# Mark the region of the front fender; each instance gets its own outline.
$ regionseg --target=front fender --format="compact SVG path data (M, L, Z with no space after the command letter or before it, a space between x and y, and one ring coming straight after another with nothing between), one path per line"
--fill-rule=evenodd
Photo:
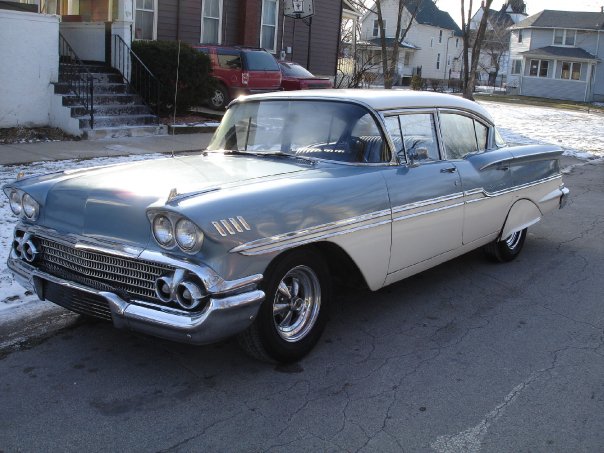
M541 212L535 204L529 200L525 199L521 199L514 203L510 209L501 233L500 239L505 238L514 233L529 227L537 223L541 218Z

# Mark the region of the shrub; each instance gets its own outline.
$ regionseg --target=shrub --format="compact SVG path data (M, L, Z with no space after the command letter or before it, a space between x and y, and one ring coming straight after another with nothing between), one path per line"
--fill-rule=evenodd
M425 89L426 83L422 77L418 75L414 75L411 80L411 86L413 90L420 90Z
M202 105L211 93L214 86L214 80L210 75L211 68L209 58L204 54L193 49L190 45L181 42L180 55L179 77L176 107L177 112L186 112L193 106ZM134 41L131 48L161 83L160 98L160 112L165 114L173 111L178 57L178 42L172 41Z

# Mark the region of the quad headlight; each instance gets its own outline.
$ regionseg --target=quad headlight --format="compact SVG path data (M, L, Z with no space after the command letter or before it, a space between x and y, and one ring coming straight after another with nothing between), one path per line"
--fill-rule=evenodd
M173 227L171 222L169 218L163 215L157 215L153 220L152 224L153 226L153 234L156 240L161 246L165 247L169 247L174 245L174 238Z
M24 217L29 220L33 221L37 219L40 209L39 203L30 195L18 189L9 188L4 190L9 199L9 203L12 211L16 216Z
M198 238L198 230L195 224L188 219L182 218L176 224L175 233L176 241L180 248L186 251L194 249L196 245Z
M149 213L148 216L151 222L153 235L158 244L164 248L171 249L177 246L181 250L190 254L197 253L201 247L204 235L197 225L190 220L178 214L174 213L160 212L162 213Z

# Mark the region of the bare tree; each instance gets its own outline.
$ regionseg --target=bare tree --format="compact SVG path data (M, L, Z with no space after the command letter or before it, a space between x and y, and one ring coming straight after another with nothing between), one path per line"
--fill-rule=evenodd
M356 41L353 35L360 36L360 25L357 21L355 28L354 21L343 21L341 28L341 40L340 53L338 56L338 66L334 84L335 88L359 88L371 83L375 78L375 72L381 64L381 58L374 53L370 52L369 45L365 44L357 43L353 45Z
M507 53L509 45L509 37L510 33L506 24L500 21L491 21L490 26L485 33L485 37L482 47L482 54L488 58L484 58L479 61L479 69L488 72L490 76L492 73L496 79L501 69L502 62Z
M465 1L461 0L462 29L463 37L463 97L467 99L474 100L473 93L476 81L476 75L480 58L480 52L485 36L490 8L492 4L493 0L487 0L484 2L483 13L479 26L474 35L471 29L471 16L473 1L469 0L467 15L468 20L466 21Z
M374 0L374 5L371 7L367 7L362 0L354 0L353 2L358 9L362 11L369 11L377 15L377 19L380 39L382 71L384 78L384 88L391 89L394 83L394 79L398 65L400 44L405 38L416 16L423 1L433 1L431 0ZM384 21L383 6L389 2L396 2L396 19L397 21L396 30L390 47L387 42L386 29Z

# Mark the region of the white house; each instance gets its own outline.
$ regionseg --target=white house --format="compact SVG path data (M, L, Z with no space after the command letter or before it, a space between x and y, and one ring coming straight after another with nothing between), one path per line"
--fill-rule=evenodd
M419 1L419 8L410 28L399 49L399 62L397 70L397 79L404 84L408 83L411 77L416 74L420 75L424 78L440 79L459 78L460 65L459 60L463 46L460 29L448 13L438 9L433 0L414 0L407 3L403 13L403 26L407 25ZM365 12L361 19L361 35L358 43L364 43L369 52L374 52L381 57L380 33L374 5ZM391 44L395 36L398 11L398 0L381 0L381 7L384 20L387 43ZM377 66L376 71L381 73L381 67Z
M514 86L518 94L523 95L588 102L595 101L604 101L604 42L601 37L604 27L604 11L594 12L578 12L545 10L522 21L511 27L510 46L510 60L508 80L508 86Z

